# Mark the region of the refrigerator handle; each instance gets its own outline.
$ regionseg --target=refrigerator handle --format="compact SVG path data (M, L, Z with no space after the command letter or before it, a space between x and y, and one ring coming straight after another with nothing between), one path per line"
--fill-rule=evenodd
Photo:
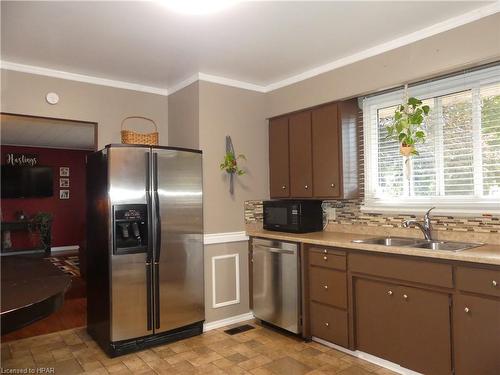
M155 202L156 226L156 241L155 258L155 262L159 262L160 257L161 245L161 224L160 207L160 203L158 189L158 154L154 152L153 157L153 189Z
M146 156L146 195L148 218L148 245L146 257L146 265L145 263L146 271L147 299L147 329L148 331L153 329L152 314L152 256L153 251L152 238L153 229L151 224L152 222L152 213L151 190L151 153L147 151Z
M155 204L156 224L156 228L155 232L156 236L156 243L154 259L154 278L155 308L155 329L160 329L160 284L159 280L160 278L159 272L160 268L159 265L161 246L161 227L160 204L158 190L158 154L153 152L153 189Z
M146 259L146 263L152 263L153 252L152 235L153 237L152 217L153 219L152 210L151 183L151 156L150 152L146 152L146 197L148 217L148 245Z

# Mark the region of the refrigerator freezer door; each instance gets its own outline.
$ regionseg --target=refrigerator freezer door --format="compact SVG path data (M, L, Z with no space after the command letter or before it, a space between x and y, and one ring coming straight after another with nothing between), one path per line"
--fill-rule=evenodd
M153 177L153 211L159 213L153 237L155 242L155 312L155 333L162 332L205 320L204 319L204 282L202 188L202 157L201 153L153 148L153 166L157 166L156 173Z
M153 333L152 326L148 327L148 315L152 316L151 303L148 307L148 289L148 284L151 285L151 272L147 272L146 253L113 255L110 250L111 286L111 341L118 341L140 337ZM150 148L144 147L110 147L109 152L109 195L111 206L129 204L148 204L148 186L150 185L151 165L149 161L151 157ZM110 249L114 248L112 243Z

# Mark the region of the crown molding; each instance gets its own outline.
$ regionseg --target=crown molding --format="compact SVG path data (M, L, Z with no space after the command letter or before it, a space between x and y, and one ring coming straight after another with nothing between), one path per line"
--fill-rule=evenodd
M168 93L168 95L170 95L187 87L193 83L199 81L199 73L196 73L190 77L172 86L167 89Z
M362 51L331 62L274 83L270 84L265 87L265 92L269 92L316 76L339 68L404 46L450 30L478 20L480 19L500 12L500 1L496 1L495 3L482 7L427 27L406 35L375 46Z
M1 69L33 74L68 80L98 85L130 90L149 93L166 96L168 95L168 90L161 88L142 85L124 81L120 81L80 74L57 70L53 69L30 65L21 64L2 60L0 64Z
M247 82L231 79L219 76L202 73L198 73L199 80L223 85L228 86L254 91L264 93L268 91L266 87Z
M393 50L481 19L500 12L500 0L490 4L419 30L414 32L328 63L265 86L214 75L199 72L171 87L165 88L147 86L123 81L119 81L45 68L36 66L20 64L7 61L0 61L1 68L4 69L88 83L125 89L167 96L176 92L188 86L197 81L204 81L263 93L267 93L308 79L353 63Z

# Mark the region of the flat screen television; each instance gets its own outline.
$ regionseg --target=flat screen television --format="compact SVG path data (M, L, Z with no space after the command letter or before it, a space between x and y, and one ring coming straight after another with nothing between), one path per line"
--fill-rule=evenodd
M15 167L2 165L1 170L1 198L23 198L46 197L51 197L53 194L53 173L51 167Z

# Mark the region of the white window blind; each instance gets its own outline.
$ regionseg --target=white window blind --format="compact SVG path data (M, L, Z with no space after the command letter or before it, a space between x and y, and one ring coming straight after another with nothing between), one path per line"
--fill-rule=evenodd
M398 141L387 139L386 125L392 122L396 106L404 101L403 89L363 99L365 167L365 210L384 211L397 210L402 211L420 211L431 206L436 206L444 212L457 213L500 213L500 65L490 67L421 84L409 88L409 96L415 96L431 107L430 115L425 121L426 143L416 145L420 155L410 157L410 175L405 165L405 158L400 155Z

